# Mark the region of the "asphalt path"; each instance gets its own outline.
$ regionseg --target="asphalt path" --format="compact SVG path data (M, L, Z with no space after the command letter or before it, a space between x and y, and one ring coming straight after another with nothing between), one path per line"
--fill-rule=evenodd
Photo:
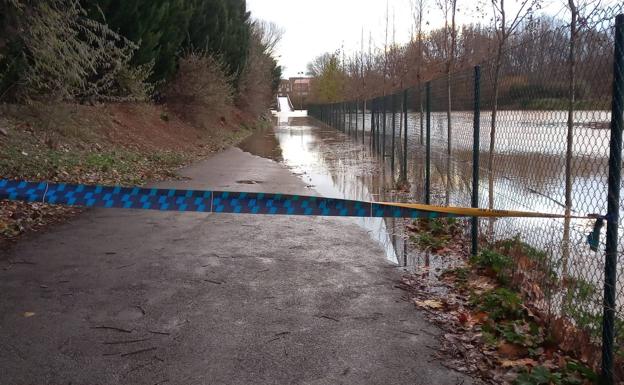
M395 287L402 272L386 260L382 250L353 219L185 213L95 209L44 233L25 237L0 260L0 384L470 384L472 380L448 369L435 356L437 329L428 323L414 305L402 299L403 292ZM311 191L283 165L232 148L179 172L183 179L154 184L159 187L276 192L310 195Z

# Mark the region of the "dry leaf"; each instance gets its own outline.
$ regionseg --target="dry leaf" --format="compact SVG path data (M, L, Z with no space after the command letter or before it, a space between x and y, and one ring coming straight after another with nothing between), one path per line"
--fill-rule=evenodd
M23 317L28 318L32 317L37 313L31 312L24 312L23 315Z
M414 303L416 305L423 308L438 309L444 308L444 304L440 301L434 300L422 300L424 301L415 300Z
M522 357L527 354L527 349L519 345L508 343L503 341L498 347L497 352L503 357L509 358L513 359Z
M478 291L488 291L493 289L497 286L487 277L478 277L478 278L471 282L470 285L472 287Z
M537 366L538 363L534 360L529 358L523 358L525 359L513 360L502 360L501 362L501 366L507 368L511 367L526 366L533 366L531 367Z
M487 313L485 312L479 312L472 314L471 318L478 324L482 324L489 318Z

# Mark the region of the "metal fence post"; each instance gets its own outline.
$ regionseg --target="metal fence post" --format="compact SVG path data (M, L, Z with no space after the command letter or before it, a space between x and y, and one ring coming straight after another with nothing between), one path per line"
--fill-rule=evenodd
M378 123L378 101L376 97L374 100L373 98L373 121L372 125L374 130L373 135L373 149L376 154L378 147L378 136L377 138L379 128Z
M431 137L430 133L431 125L431 83L427 81L426 86L426 149L425 182L425 204L430 204L430 198L431 160Z
M380 122L380 103L379 99L375 99L375 144L376 142L375 148L375 150L378 154L380 150L380 138L381 140L380 133L381 129Z
M332 126L332 107L333 106L329 105L326 107L327 119L327 124L328 126Z
M352 130L353 112L353 102L348 102L349 116L349 120L348 118L349 124L348 122L349 133L352 134Z
M479 185L480 131L480 86L481 70L480 66L474 66L474 104L473 137L473 159L472 204L472 208L478 208L479 204ZM471 240L471 255L477 255L478 251L479 217L472 217Z
M350 103L346 102L344 103L345 115L345 119L344 117L345 125L345 129L350 136L351 132L351 107Z
M602 342L602 368L601 373L602 383L610 385L614 383L614 361L615 319L617 272L617 257L621 173L622 155L622 132L624 125L624 13L616 16L613 90L609 165L607 221L605 262L604 299Z
M371 148L374 152L376 150L375 145L375 107L376 109L375 103L375 99L371 99L371 122L370 127L371 125L370 132L370 142Z
M376 113L377 103L376 99L372 99L371 102L371 140L372 144L373 152L376 152L376 129L375 125L376 121Z
M339 130L340 130L340 123L339 125L340 120L340 116L339 103L335 103L334 108L334 120L335 122L334 127Z
M391 123L392 121L392 134L391 145L392 149L391 158L391 168L394 178L395 160L395 146L396 124L396 94L394 94L393 93L391 101L392 117Z
M386 133L387 119L386 115L387 105L387 98L385 95L383 98L383 102L382 106L383 110L382 116L383 120L382 125L382 134L383 136L381 142L382 146L381 151L382 159L382 163L385 163L386 147Z
M324 105L325 122L325 124L329 125L330 119L330 110L328 105L326 105L325 107Z
M355 104L355 138L357 142L358 136L359 127L358 121L359 103L356 99Z
M365 135L366 117L366 100L365 98L363 102L362 119L362 143L364 146L365 142Z
M403 91L403 113L404 125L403 148L402 171L402 177L404 181L407 181L407 163L408 141L408 125L407 127L408 119L407 115L408 111L408 105L407 107L408 99L408 93L407 89Z

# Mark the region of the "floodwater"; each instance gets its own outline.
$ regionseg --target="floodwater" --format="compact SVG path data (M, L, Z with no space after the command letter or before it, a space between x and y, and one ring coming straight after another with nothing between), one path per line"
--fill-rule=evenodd
M291 113L289 117L281 117L273 128L257 132L239 146L243 150L259 156L272 159L283 164L304 181L310 190L309 194L335 198L369 201L406 201L410 199L409 194L396 193L393 188L396 175L388 165L382 165L377 155L369 147L330 127L314 124L312 119L304 117L292 117ZM457 259L428 254L416 249L410 243L406 228L407 220L391 218L351 218L360 226L385 250L386 258L393 263L405 267L419 267L419 270L435 275L458 264Z
M408 114L408 152L407 177L410 191L399 193L395 191L402 155L403 129L395 131L395 147L392 151L391 117L388 113L385 159L371 147L370 114L366 115L366 130L362 132L362 120L358 122L359 131L356 137L355 118L342 132L296 113L278 115L276 127L256 134L239 146L245 151L280 162L288 167L306 183L312 195L368 201L424 201L424 176L425 152L420 139L418 114ZM552 112L520 115L512 111L501 112L501 127L494 166L493 183L493 208L556 213L563 213L564 208L565 120ZM549 255L551 266L557 273L579 277L601 288L604 266L604 253L591 251L585 240L595 222L588 220L573 220L570 224L570 241L564 257L562 245L564 220L523 218L515 219L481 220L481 233L496 238L517 237ZM454 127L453 156L448 156L446 146L446 116L442 113L432 114L431 203L441 205L470 206L472 178L472 114L459 112L453 116ZM609 114L596 112L591 114L596 123L588 123L577 127L574 147L575 155L572 165L574 177L573 191L574 213L602 213L606 200L606 158L608 154L608 130L601 129L610 118ZM430 254L414 248L405 229L407 221L402 219L354 218L385 250L387 259L400 266L415 268L432 276L458 264L457 260ZM488 207L489 189L487 166L487 144L488 123L486 119L482 121L481 150L480 207ZM544 121L554 121L558 124L543 125ZM624 274L619 271L619 281L624 280Z
M480 148L479 207L486 208L492 203L492 208L499 209L565 214L565 157L567 141L567 113L563 111L500 111L497 126L496 143L492 174L487 171L489 142L490 113L483 110L481 118ZM562 220L534 218L510 218L480 221L482 235L487 235L489 239L518 238L548 255L549 267L561 277L573 277L593 284L596 288L596 303L600 302L604 273L604 251L605 232L603 227L600 251L592 252L586 240L594 225L595 220L573 219L567 224ZM577 111L574 117L575 125L572 149L572 215L606 214L610 113L605 111ZM459 206L469 206L471 202L473 151L473 115L469 112L452 112L453 135L451 157L448 153L446 112L433 112L431 118L431 204ZM408 179L411 183L410 199L417 202L424 202L424 167L426 154L421 133L420 113L407 113ZM396 115L395 149L392 148L392 114L386 113L386 135L378 138L381 149L385 148L385 164L391 163L392 153L395 158L401 158L404 131L401 114ZM369 146L373 141L370 134L370 114L360 115L356 122L355 115L344 119L344 132L352 139ZM618 266L618 302L624 305L624 238L620 238L620 262ZM567 246L563 246L566 227L569 235ZM362 131L362 120L367 128Z

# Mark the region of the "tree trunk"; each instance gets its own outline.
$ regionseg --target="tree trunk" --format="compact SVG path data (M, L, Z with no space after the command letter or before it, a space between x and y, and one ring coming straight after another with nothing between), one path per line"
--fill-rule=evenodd
M424 115L424 111L423 100L421 90L422 92L422 63L423 59L422 40L422 29L419 27L418 37L419 41L418 46L419 44L419 62L417 76L417 87L419 94L418 101L419 99L420 115L419 121L420 125L420 145L424 145L424 123L423 119ZM421 25L421 21L419 25Z
M456 23L455 19L456 15L456 6L457 2L456 0L452 0L451 23L451 27L450 38L451 42L449 52L447 68L447 98L448 96L447 105L447 152L450 157L452 150L452 124L451 120L452 102L452 72L454 64L455 50L456 39L455 35ZM449 178L447 184L451 183Z
M498 102L500 73L502 62L502 57L504 45L504 36L499 43L495 66L494 81L493 100L489 147L488 164L488 209L494 209L494 169L493 171L495 145ZM492 236L494 231L493 227L494 223L494 219L489 219L489 227L488 231L490 236Z
M562 244L563 248L562 253L562 274L565 278L567 275L569 254L570 250L570 218L572 207L572 188L573 184L572 165L574 138L574 120L576 77L576 52L577 28L577 9L573 0L569 0L569 5L571 13L570 36L569 55L568 59L569 69L569 99L567 123L567 141L565 165L565 215L563 240Z

